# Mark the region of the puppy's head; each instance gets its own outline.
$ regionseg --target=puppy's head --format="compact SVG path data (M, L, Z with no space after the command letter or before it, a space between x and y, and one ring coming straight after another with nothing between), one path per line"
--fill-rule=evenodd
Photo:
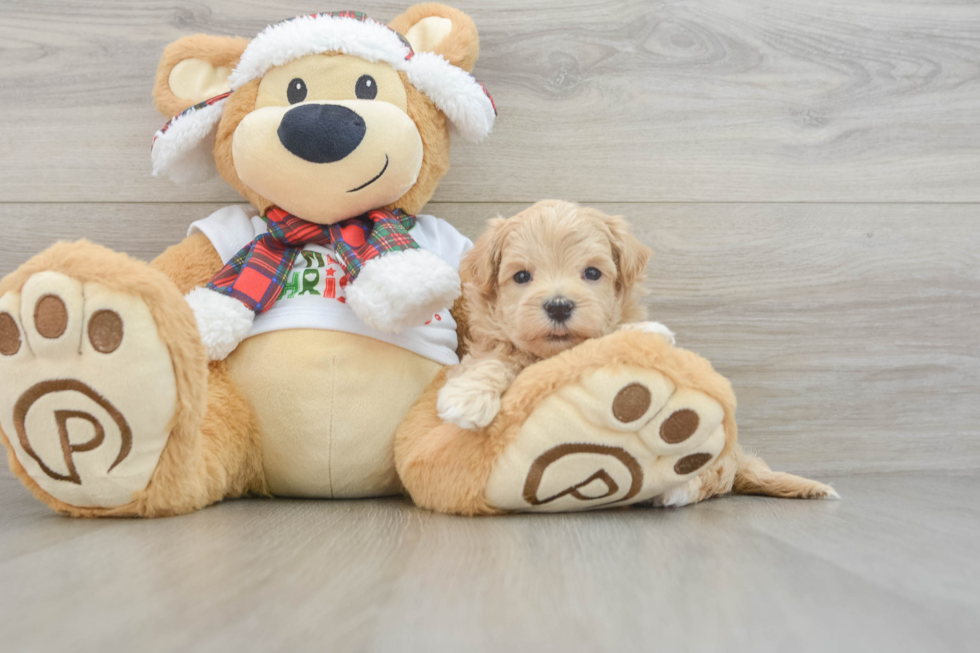
M643 310L637 302L640 282L652 252L632 235L622 218L566 202L542 201L509 219L495 218L463 263L461 270L473 340L508 341L520 350L541 358L552 356L587 339L605 335L623 323L642 319Z

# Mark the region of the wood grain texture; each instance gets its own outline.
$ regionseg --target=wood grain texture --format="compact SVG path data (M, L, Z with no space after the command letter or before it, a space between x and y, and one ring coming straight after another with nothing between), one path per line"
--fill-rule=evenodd
M628 216L638 236L657 252L649 267L650 315L677 331L679 344L705 356L732 382L739 398L740 440L775 466L805 474L871 470L980 468L980 330L980 230L976 229L976 208L967 205L645 204L597 204L603 211ZM12 230L0 247L0 275L57 239L89 238L148 260L183 236L188 224L219 208L219 204L7 205L9 211L32 224L45 225L36 235ZM450 221L473 239L490 217L517 213L525 204L432 204L427 210Z
M270 650L309 651L753 651L968 651L980 634L980 566L974 553L980 515L972 498L980 489L978 477L920 473L844 477L835 483L844 501L808 502L730 496L679 510L638 509L587 514L468 519L421 512L402 500L354 501L247 500L227 503L184 517L159 520L76 521L56 516L34 500L3 469L0 480L0 637L10 651L70 650L211 651Z
M550 195L583 201L980 201L980 131L975 128L980 109L980 12L972 1L787 0L777 3L737 0L594 1L458 0L454 3L472 14L481 32L482 53L475 72L494 94L501 113L493 135L484 145L456 145L452 172L437 193L440 201L533 201ZM271 22L315 7L282 0L140 0L7 0L0 5L0 201L230 201L236 196L220 182L182 189L149 176L149 140L164 120L152 108L149 95L158 57L168 42L192 32L252 35ZM401 12L409 2L358 2L370 15L387 20Z
M428 209L476 238L489 216L513 214L534 200L551 197L582 201L630 218L638 235L658 252L650 267L650 312L678 332L679 344L707 356L736 387L741 441L779 468L834 480L843 502L799 502L730 496L688 508L464 520L420 511L403 501L236 501L181 518L153 521L82 521L55 517L0 466L0 649L7 650L551 651L965 651L980 638L980 565L977 560L980 429L980 7L969 0L619 0L447 0L472 14L483 38L476 74L493 93L501 112L494 133L484 145L455 144L451 170ZM270 22L302 12L349 8L275 0L3 0L0 17L0 276L56 240L86 237L147 260L181 238L190 222L240 198L219 182L183 188L149 176L149 139L165 120L152 109L150 92L157 59L167 42L197 32L252 35ZM387 21L410 2L360 0L355 7Z

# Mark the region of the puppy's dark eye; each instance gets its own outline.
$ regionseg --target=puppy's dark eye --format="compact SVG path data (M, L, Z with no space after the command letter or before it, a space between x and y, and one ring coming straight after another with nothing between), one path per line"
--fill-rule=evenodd
M585 270L583 275L585 279L594 281L600 279L603 273L598 269L594 267L590 267Z
M521 270L513 276L514 281L519 284L524 284L530 282L532 278L530 273L525 270Z
M306 99L308 91L305 82L299 78L294 78L289 84L287 91L287 98L290 104L295 104L303 101Z
M374 78L368 75L363 75L357 80L355 88L355 94L358 99L369 100L375 99L378 91L377 84Z

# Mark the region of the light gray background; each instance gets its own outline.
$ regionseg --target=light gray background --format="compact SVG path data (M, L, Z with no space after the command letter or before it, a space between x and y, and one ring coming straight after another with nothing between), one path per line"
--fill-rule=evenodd
M82 522L57 518L0 471L0 637L19 651L71 646L78 650L230 649L551 650L846 650L964 650L980 633L980 566L977 561L980 419L980 4L970 1L764 0L459 2L481 29L482 51L475 73L493 93L500 112L494 134L482 145L456 144L451 170L428 209L475 238L488 217L511 214L544 197L574 200L625 215L657 254L650 267L651 313L731 379L739 397L740 438L775 467L834 481L845 501L813 503L730 497L680 511L639 510L586 515L467 520L422 513L400 500L353 502L234 502L187 517L156 522ZM148 259L182 237L188 223L239 197L219 182L184 189L149 176L149 138L164 123L149 99L156 62L166 42L194 32L252 35L268 23L297 13L355 8L387 21L408 5L390 2L328 5L295 2L1 0L0 13L0 275L56 240L85 237Z

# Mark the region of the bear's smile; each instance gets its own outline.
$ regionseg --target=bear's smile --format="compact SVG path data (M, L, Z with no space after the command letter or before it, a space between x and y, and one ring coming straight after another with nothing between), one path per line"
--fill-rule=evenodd
M382 177L387 169L389 164L389 158L387 154L385 154L385 163L381 171L377 175L367 182L353 189L347 191L347 193L352 193L363 189L369 186Z

